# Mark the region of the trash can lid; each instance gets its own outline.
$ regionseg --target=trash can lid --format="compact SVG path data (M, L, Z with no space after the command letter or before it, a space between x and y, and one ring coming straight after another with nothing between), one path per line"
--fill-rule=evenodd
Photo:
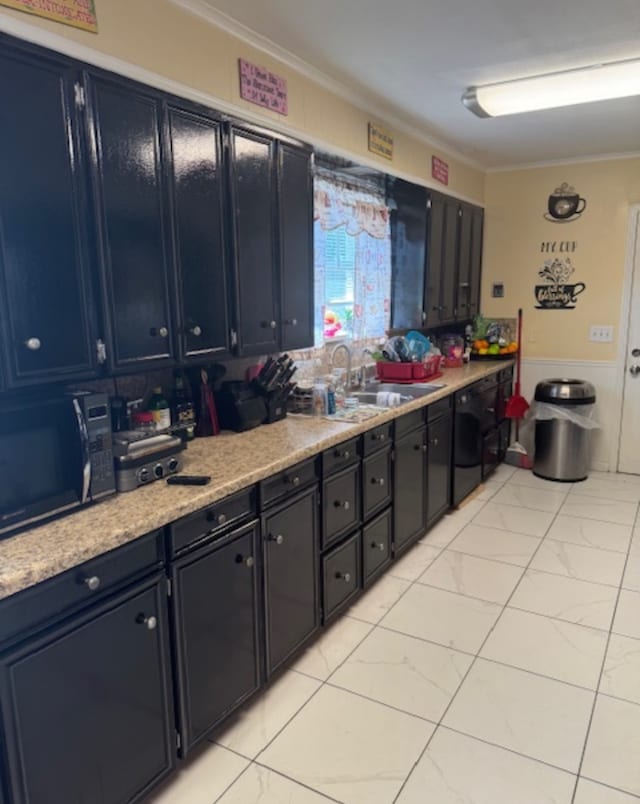
M535 401L547 402L559 405L583 405L595 403L596 399L595 387L587 381L575 379L560 378L543 380L537 384L535 392Z

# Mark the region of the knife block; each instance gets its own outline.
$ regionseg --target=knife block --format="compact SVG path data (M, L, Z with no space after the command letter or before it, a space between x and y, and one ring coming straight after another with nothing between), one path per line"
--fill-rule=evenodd
M284 419L287 415L287 399L280 396L270 396L265 398L267 413L265 420L265 423L272 423Z

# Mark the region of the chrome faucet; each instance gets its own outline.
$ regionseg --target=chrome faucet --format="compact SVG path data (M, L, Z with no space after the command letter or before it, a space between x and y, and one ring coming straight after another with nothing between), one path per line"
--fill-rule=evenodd
M332 369L335 367L335 358L336 354L339 350L344 349L346 353L346 358L347 362L345 384L345 391L349 391L351 389L352 373L352 352L346 343L338 343L333 350L330 357Z

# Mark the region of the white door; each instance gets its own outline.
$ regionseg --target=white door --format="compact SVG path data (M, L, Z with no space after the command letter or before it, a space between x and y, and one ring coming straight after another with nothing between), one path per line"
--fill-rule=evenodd
M640 474L640 208L633 211L632 228L636 235L630 238L632 266L632 285L629 312L628 338L626 343L622 420L618 467L618 471L627 473Z

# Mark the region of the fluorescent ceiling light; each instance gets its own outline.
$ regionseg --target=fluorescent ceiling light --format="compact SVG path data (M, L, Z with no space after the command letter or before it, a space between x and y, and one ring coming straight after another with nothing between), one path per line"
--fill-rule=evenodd
M562 107L591 102L640 95L640 59L594 66L562 72L469 88L462 97L463 104L480 117L494 117L543 109Z

